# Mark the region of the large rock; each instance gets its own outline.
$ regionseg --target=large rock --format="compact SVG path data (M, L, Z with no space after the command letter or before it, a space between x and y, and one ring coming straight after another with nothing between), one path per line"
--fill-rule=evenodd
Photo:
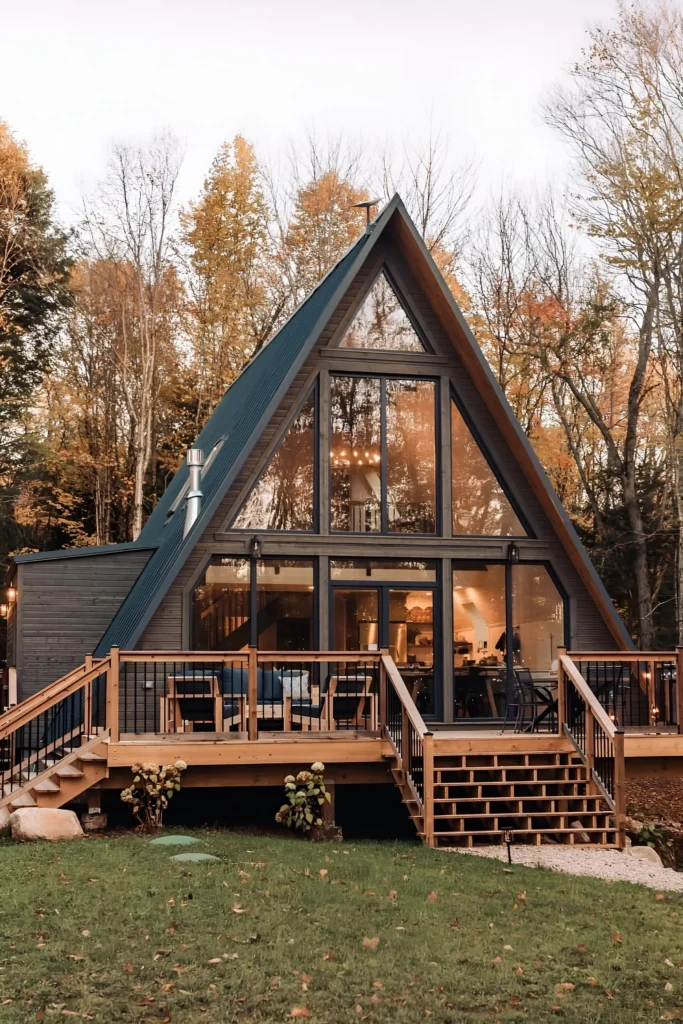
M7 807L0 807L0 837L5 837L10 835L10 825L9 823L10 813Z
M662 867L662 861L660 856L655 849L646 845L641 846L632 846L622 851L634 859L641 860Z
M9 820L12 838L19 841L46 840L57 840L81 838L84 834L77 816L74 811L59 809L32 807L18 809L11 814Z

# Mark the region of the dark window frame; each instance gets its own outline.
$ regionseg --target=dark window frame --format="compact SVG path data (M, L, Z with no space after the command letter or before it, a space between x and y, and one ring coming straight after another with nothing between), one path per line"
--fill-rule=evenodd
M452 532L453 539L468 538L488 538L492 537L510 540L531 540L536 539L536 535L523 512L515 496L511 494L507 485L500 473L487 445L471 417L465 409L464 404L457 395L451 382L449 387L451 403L455 405L488 467L526 533L522 534L465 534ZM451 521L451 530L453 530L453 499L451 482L451 493L448 499ZM453 422L452 417L452 405L449 405L449 425L452 439ZM453 455L451 450L451 460Z
M418 358L425 354L434 355L435 351L429 343L426 333L418 322L386 262L383 262L362 295L352 315L341 332L335 348L347 351L365 352L370 354L410 356ZM363 305L382 274L384 274L400 306L423 347L424 351L420 352L407 349L372 349L353 346L343 346L343 340L355 321Z
M269 536L298 535L305 537L320 533L319 483L321 446L320 429L320 377L318 373L310 388L306 390L289 419L276 444L258 474L231 517L228 531L240 534L263 534ZM252 527L238 527L234 524L274 458L284 443L291 428L312 395L314 403L313 430L313 523L311 529L287 529Z
M334 369L329 372L329 402L327 431L329 512L330 522L330 536L377 537L431 538L443 536L442 511L442 454L440 377L432 375L418 375L397 371L382 373L378 372L348 371ZM381 485L380 508L380 531L363 531L341 530L333 527L331 513L332 489L332 474L331 445L333 433L332 426L332 406L333 382L335 378L375 379L380 381L380 475ZM387 476L387 442L386 433L387 393L386 380L398 380L430 382L434 389L434 472L435 476L434 499L434 512L435 530L428 533L420 532L388 531Z
M258 581L256 567L258 562L282 561L307 562L312 563L313 586L312 598L313 610L313 624L312 633L313 651L320 649L320 569L318 556L300 554L274 555L263 554L258 558L242 551L237 553L223 552L209 556L201 571L189 589L189 630L190 650L204 649L195 646L194 625L194 594L201 581L205 577L207 569L212 565L215 559L231 559L240 560L249 564L249 588L250 634L249 646L258 647L258 602L257 593Z

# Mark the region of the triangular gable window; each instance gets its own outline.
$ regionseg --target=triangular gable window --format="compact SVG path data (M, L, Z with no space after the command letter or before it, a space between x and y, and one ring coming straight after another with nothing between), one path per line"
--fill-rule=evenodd
M362 304L358 313L342 339L339 347L371 350L392 351L425 352L425 348L408 317L385 273L382 270Z
M314 467L315 393L312 392L288 430L283 440L251 491L233 523L233 528L251 530L284 530L311 531L314 527Z
M454 535L526 536L526 532L490 466L455 403L451 400L452 482L452 527Z

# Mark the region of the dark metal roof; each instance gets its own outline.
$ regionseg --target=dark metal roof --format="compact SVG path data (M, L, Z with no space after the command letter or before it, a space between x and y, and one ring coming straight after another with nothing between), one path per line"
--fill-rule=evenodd
M208 454L220 439L223 443L202 478L203 501L199 518L187 537L183 538L185 510L182 500L172 513L189 475L185 464L180 468L142 531L137 543L141 546L158 545L94 652L99 657L113 646L132 647L161 601L172 581L214 514L226 492L299 369L356 272L360 260L372 246L374 228L389 218L399 199L395 197L300 306L270 342L259 351L228 390L194 444Z
M23 563L56 560L70 559L74 558L116 554L127 551L152 550L156 545L142 543L138 540L134 542L93 546L87 546L76 548L24 553L12 555L13 562L18 564Z

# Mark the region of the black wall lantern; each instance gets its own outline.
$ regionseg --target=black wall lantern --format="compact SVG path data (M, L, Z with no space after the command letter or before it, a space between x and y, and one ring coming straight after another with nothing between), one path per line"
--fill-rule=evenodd
M511 563L515 563L515 564L519 562L520 553L517 544L513 541L508 548L508 559Z
M258 537L254 536L250 543L250 551L251 557L258 560L261 556L261 543Z

